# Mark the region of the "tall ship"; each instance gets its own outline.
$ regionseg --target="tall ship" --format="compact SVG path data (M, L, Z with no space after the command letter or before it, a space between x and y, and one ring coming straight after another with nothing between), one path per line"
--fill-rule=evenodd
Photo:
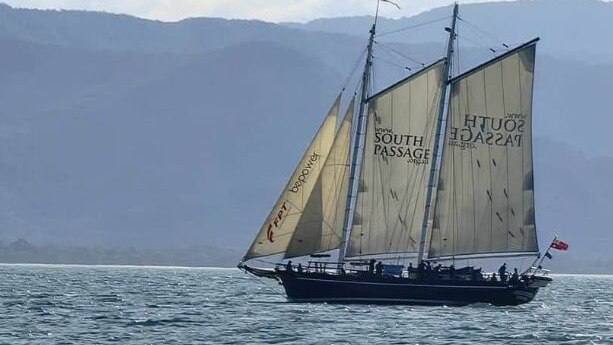
M446 56L377 93L370 94L373 63L373 46L376 41L377 15L371 28L361 82L337 127L341 104L341 94L335 101L238 267L256 276L275 279L283 285L289 302L303 302L462 305L477 303L516 305L532 301L539 289L553 281L540 266L535 217L532 134L533 86L537 37L457 76L451 74L459 6L455 4L448 34ZM454 267L458 261L466 259L505 260L512 257L534 257L533 263L526 270L510 272L503 265L496 273L490 274L472 266Z

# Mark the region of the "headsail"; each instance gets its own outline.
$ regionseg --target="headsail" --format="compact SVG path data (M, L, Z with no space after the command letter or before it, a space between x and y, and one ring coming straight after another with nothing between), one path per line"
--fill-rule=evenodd
M440 257L464 255L526 253L538 252L535 224L532 149L532 100L536 39L452 80L450 87L451 95L436 208L428 257Z
M444 86L442 77L445 60L441 60L372 97L370 100L365 148L354 218L347 255L348 257L373 254L407 252L417 252L425 204L425 197L435 137L437 116Z
M335 135L335 131L341 96L339 95L299 163L272 210L243 259L244 260L281 253L285 251L299 221L330 151Z
M350 104L323 168L291 240L285 253L285 258L289 258L299 256L322 252L338 248L341 242L343 223L346 206L349 172L349 158L351 139L352 122L354 110L354 99Z

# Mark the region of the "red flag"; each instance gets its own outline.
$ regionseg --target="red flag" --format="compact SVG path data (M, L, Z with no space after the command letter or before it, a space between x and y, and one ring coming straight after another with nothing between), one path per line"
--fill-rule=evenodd
M568 244L560 240L556 239L551 243L551 245L550 247L557 250L566 251L568 250Z

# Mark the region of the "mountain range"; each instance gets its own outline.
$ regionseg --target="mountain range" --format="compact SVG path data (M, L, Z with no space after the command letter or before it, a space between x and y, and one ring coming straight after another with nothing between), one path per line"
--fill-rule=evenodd
M140 250L155 253L207 250L216 258L225 253L224 262L199 257L189 264L234 264L249 244L326 111L344 84L347 97L354 90L360 63L372 17L321 19L306 23L285 23L199 18L167 23L99 12L26 10L0 5L0 238L8 244L23 239L42 248L92 248L103 251L115 248ZM613 255L608 248L613 241L609 208L613 200L613 157L608 140L613 123L608 91L613 75L613 50L608 33L613 31L613 4L586 0L538 0L464 5L460 6L459 57L456 74L504 51L505 47L540 35L535 94L535 159L537 219L542 247L556 232L570 243L571 252L551 264L560 272L612 272ZM442 55L450 8L445 6L408 18L381 20L375 53L376 69L375 89L380 89ZM0 261L13 261L0 253ZM153 263L176 261L151 259Z

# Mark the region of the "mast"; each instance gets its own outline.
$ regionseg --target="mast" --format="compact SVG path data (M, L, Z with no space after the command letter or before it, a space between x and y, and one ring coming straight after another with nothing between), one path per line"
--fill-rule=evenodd
M419 246L417 266L421 265L424 253L428 228L428 222L431 216L433 191L438 183L435 182L439 168L439 158L442 156L439 152L439 146L441 138L444 133L444 129L442 125L444 119L445 107L445 102L449 96L449 81L451 78L451 69L453 53L453 46L456 35L456 25L458 14L458 4L454 3L452 22L451 28L444 28L449 32L449 36L447 50L445 65L442 77L444 78L445 90L441 97L439 107L439 114L437 123L436 136L433 151L434 152L429 179L427 192L425 209Z
M366 60L362 79L361 98L358 113L358 118L351 162L351 166L349 178L349 185L347 199L347 205L344 220L342 237L341 238L341 245L339 249L338 264L339 269L342 267L346 252L355 209L353 206L355 202L355 195L359 186L359 181L361 165L357 163L361 153L365 147L360 147L362 143L367 120L365 113L368 98L370 79L372 64L372 53L380 2L380 0L378 0L374 22L370 30L370 35L367 48Z

